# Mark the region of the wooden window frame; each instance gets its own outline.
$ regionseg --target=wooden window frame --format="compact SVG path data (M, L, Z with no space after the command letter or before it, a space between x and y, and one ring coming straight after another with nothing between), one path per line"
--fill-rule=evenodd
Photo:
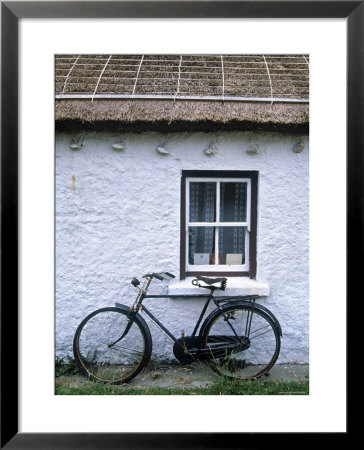
M257 220L257 205L258 183L258 171L217 171L183 170L181 180L181 216L180 239L180 278L185 279L186 277L199 275L222 276L227 276L231 277L244 276L256 279L256 274L257 260L256 256ZM187 270L187 228L188 220L186 206L187 208L186 188L187 180L192 178L228 179L250 179L250 229L248 241L248 256L249 266L247 271L223 271L211 270L195 271Z

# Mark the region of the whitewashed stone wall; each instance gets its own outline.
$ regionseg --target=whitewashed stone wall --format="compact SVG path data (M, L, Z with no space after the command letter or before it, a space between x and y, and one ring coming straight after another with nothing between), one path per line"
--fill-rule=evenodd
M169 270L179 276L180 220L180 179L182 170L259 170L258 201L257 273L257 281L269 283L270 294L260 302L273 311L281 323L283 332L282 347L279 362L308 363L309 357L308 333L309 221L309 195L308 136L303 136L304 148L301 153L292 152L297 136L285 133L223 132L213 136L207 133L177 133L166 136L158 133L147 132L139 134L88 133L80 150L72 151L69 146L77 133L56 133L56 354L60 357L72 354L73 335L79 323L89 312L104 306L113 306L115 302L131 305L137 292L130 284L132 276L139 277L149 271ZM190 334L202 306L201 300L149 299L146 304L167 326L171 331L179 336L182 329ZM173 360L172 343L152 322L153 356L154 360ZM214 156L207 156L202 152L211 142L216 144L219 152ZM165 283L154 283L150 293L167 292ZM111 146L121 139L127 148L119 154ZM163 143L170 152L167 156L158 154L155 147ZM245 152L251 145L260 147L257 156Z

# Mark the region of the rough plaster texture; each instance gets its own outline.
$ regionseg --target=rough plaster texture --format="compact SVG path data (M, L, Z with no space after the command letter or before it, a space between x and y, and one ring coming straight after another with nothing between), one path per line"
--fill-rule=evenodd
M180 133L165 135L149 132L134 134L89 133L80 151L71 151L69 145L76 136L70 132L56 134L56 354L60 357L72 354L72 339L77 326L87 314L99 307L112 306L117 301L131 306L137 291L129 284L132 276L139 277L149 271L169 270L179 276L180 222L180 179L182 170L259 170L258 194L257 281L263 287L269 286L269 295L260 301L279 318L283 332L279 363L307 363L309 359L308 328L309 223L308 218L308 136L303 136L305 147L301 153L293 153L296 135L276 133L225 132L214 135L206 133ZM179 336L182 329L189 335L204 302L198 299L148 299L145 303L173 333ZM153 358L160 360L173 360L172 342L151 322L153 341ZM168 292L167 282L153 284L150 293ZM219 150L215 156L207 156L202 152L210 144L215 144ZM126 151L118 153L111 146L121 139ZM170 152L169 156L157 154L156 149L162 143ZM246 150L253 145L260 147L257 155L246 154Z

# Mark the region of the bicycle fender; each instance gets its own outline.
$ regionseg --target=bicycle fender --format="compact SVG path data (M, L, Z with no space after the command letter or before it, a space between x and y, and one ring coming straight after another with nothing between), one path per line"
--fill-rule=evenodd
M149 330L149 328L146 322L142 316L138 313L134 312L134 317L138 319L145 328ZM122 310L129 313L130 307L116 302L115 305L115 307Z
M255 305L253 305L262 311L263 311L268 315L270 316L277 328L280 336L282 337L282 330L279 322L275 315L268 309L265 307L259 304L255 303Z
M280 324L278 320L272 312L265 307L259 304L255 303L254 304L248 301L242 301L227 303L221 307L223 312L232 306L239 305L250 307L252 309L258 309L260 310L270 317L276 327L277 327L279 335L282 337L282 330ZM215 316L219 315L221 311L219 308L215 308L206 318L200 328L199 336L202 336L204 333L207 325Z

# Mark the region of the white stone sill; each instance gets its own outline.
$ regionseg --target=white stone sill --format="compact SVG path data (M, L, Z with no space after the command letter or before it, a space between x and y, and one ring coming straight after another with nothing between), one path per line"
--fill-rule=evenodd
M270 292L269 284L265 282L261 282L245 277L229 277L227 283L227 287L224 291L220 290L216 290L214 294L216 296L224 296L251 295L268 296ZM210 290L201 288L192 285L192 280L196 277L188 277L183 280L171 280L169 284L168 291L168 295L197 295L208 294Z

